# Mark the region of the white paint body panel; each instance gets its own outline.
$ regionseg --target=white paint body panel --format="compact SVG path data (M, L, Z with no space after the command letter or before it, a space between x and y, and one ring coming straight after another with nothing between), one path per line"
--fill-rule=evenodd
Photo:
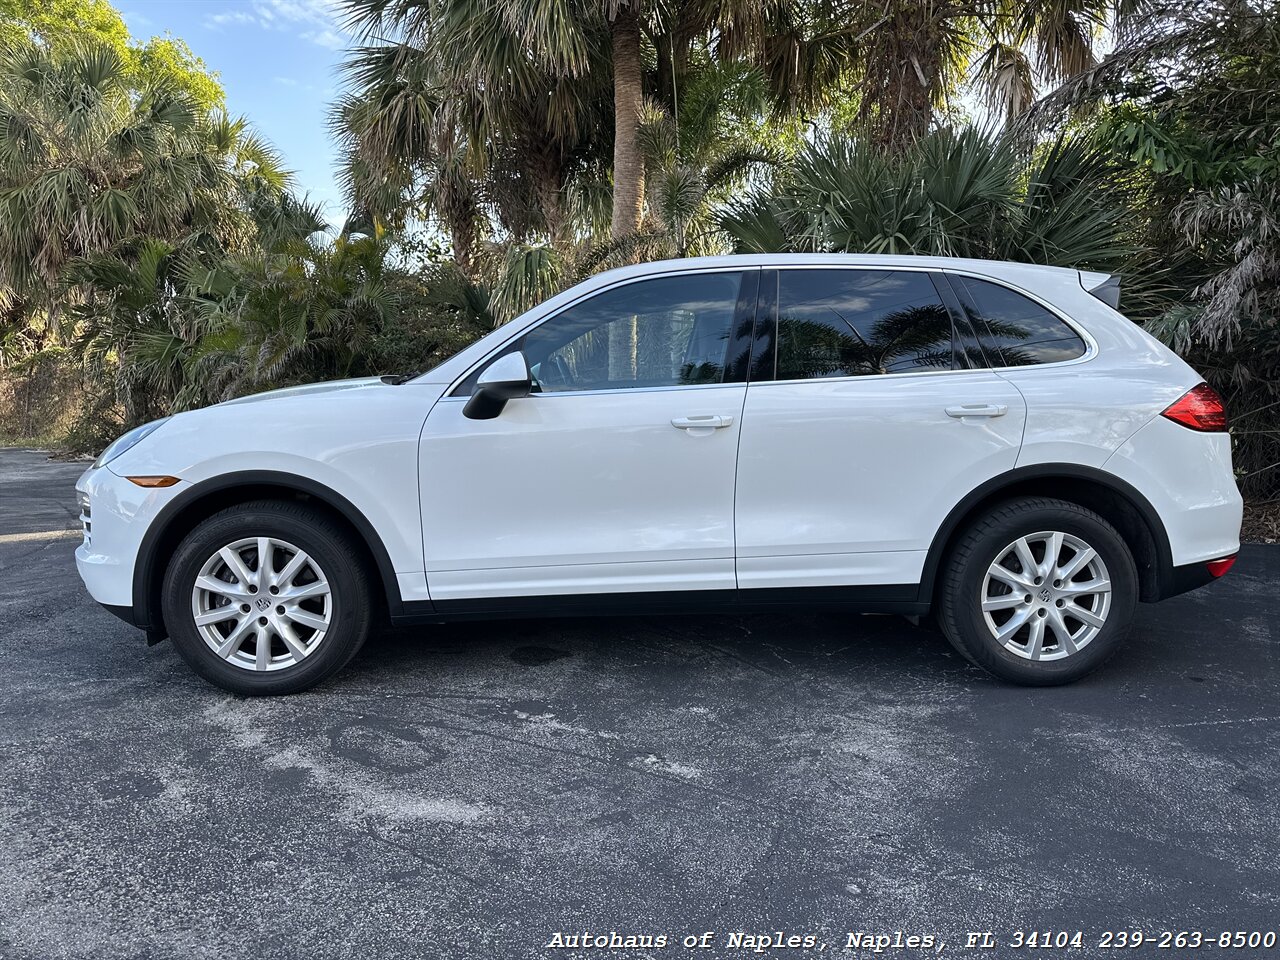
M464 418L462 400L450 398L435 405L421 437L422 509L427 572L433 599L664 590L734 588L733 486L745 385L538 394L508 403L501 416L488 421ZM672 426L672 418L719 414L733 419L730 426L700 435Z
M92 536L86 536L75 552L78 572L94 600L105 605L126 607L133 604L133 571L141 542L149 526L163 508L190 484L182 483L166 488L142 488L124 479L106 467L91 467L77 480L76 491L89 496L92 507Z
M748 387L739 460L736 513L740 587L819 586L917 583L933 536L955 504L976 486L1015 467L1026 413L1020 393L989 370L754 383ZM944 412L950 406L987 404L1007 407L1003 417L955 419Z
M426 415L442 391L428 384L392 386L373 378L270 392L177 415L138 445L111 461L109 470L116 475L173 475L187 486L238 471L269 471L306 477L335 491L362 513L381 537L405 600L429 600L422 560L421 522L418 513L418 437ZM118 571L129 583L116 585L115 594L131 588L136 546L131 554L124 545Z
M1159 514L1169 536L1174 565L1184 565L1234 555L1238 550L1243 504L1232 474L1230 437L1222 433L1196 433L1158 416L1135 433L1106 461L1105 469L1143 492Z
M87 470L78 487L93 500L93 540L76 551L80 570L95 600L129 606L139 545L164 504L199 483L245 470L306 476L351 502L382 539L404 601L540 595L916 582L932 536L950 509L983 481L1019 466L1060 463L1096 467L1131 484L1153 505L1167 528L1174 564L1194 563L1235 552L1241 513L1225 434L1197 434L1158 416L1201 377L1139 328L1085 292L1082 283L1100 283L1073 270L942 258L833 255L767 255L646 264L600 274L524 314L410 383L396 386L369 379L291 388L177 415L105 468ZM703 270L835 266L899 267L965 273L1007 284L1048 306L1078 328L1090 348L1082 359L1049 366L777 383L544 395L513 401L495 421L467 421L448 391L514 339L570 304L636 278ZM1006 403L1007 416L968 423L941 414L947 404ZM670 419L704 414L732 415L732 426L698 437L671 426ZM175 475L177 486L147 491L121 478L128 475Z

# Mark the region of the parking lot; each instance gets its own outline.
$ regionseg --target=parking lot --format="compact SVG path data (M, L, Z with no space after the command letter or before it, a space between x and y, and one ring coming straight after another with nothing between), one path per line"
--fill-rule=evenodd
M1275 930L1280 924L1280 702L1280 547L1248 547L1226 580L1158 606L1142 606L1129 646L1101 673L1069 688L1005 687L964 663L940 637L897 618L820 615L549 620L442 626L376 635L343 674L311 693L279 700L238 700L197 680L167 643L155 646L91 602L73 569L75 539L49 535L75 526L73 483L84 465L49 462L39 452L0 450L0 958L159 958L669 956L758 955L726 945L731 932L809 934L843 957L850 931L929 933L960 954L968 931L1083 930L1085 944L1071 956L1113 955L1097 945L1104 930ZM668 936L665 949L547 950L556 932ZM685 951L682 936L716 932L708 950Z

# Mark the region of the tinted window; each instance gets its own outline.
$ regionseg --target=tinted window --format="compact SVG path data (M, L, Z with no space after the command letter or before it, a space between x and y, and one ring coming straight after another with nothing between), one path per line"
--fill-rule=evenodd
M978 332L992 366L1020 366L1064 361L1084 356L1086 344L1070 327L1047 310L1025 296L998 284L969 277L953 276L969 317Z
M725 360L742 278L739 272L656 278L622 286L599 294L561 312L525 335L516 347L524 352L540 392L554 392L720 383L724 380Z
M831 270L787 270L779 271L777 362L777 379L805 379L952 369L952 321L928 274L918 272L835 269Z

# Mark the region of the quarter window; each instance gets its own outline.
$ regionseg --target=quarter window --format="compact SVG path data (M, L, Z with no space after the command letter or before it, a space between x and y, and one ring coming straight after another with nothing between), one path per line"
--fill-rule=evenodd
M921 272L848 269L779 271L777 354L777 380L825 378L953 369L952 320L929 275Z
M999 284L970 277L953 275L952 279L959 292L965 311L982 342L990 364L997 367L1033 365L1076 359L1086 354L1086 344L1069 326L1045 308L1019 293Z
M525 335L516 347L524 352L539 392L559 392L721 383L742 277L737 272L682 275L645 280L605 291L559 313Z

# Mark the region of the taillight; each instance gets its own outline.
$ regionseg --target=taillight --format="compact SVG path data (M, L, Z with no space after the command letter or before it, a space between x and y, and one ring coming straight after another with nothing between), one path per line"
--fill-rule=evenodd
M1212 577L1219 578L1228 572L1236 561L1236 555L1207 562L1206 566Z
M1228 430L1228 423L1225 407L1221 398L1214 389L1206 383L1202 383L1189 391L1164 411L1161 415L1193 430L1208 432L1219 432Z

